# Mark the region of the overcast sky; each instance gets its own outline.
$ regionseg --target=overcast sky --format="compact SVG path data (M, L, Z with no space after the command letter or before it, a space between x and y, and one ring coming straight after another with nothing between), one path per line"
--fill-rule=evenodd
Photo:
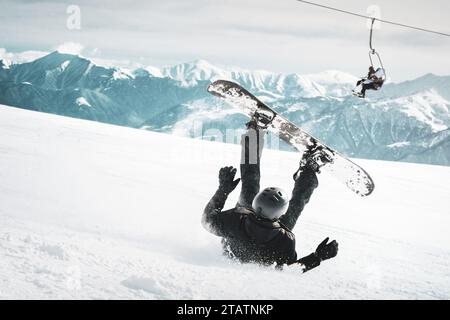
M145 65L164 66L199 59L204 59L220 66L237 66L247 69L263 69L277 72L294 73L312 73L333 69L360 75L365 74L368 63L368 30L365 19L350 16L303 4L293 0L118 0L110 1L80 0L64 1L0 0L0 46L11 52L31 50L50 51L67 42L79 43L78 49L83 56L105 59L134 61ZM430 72L443 75L450 75L450 38L420 32L384 24L375 32L374 46L380 53L390 78L396 82L414 78ZM382 18L450 33L450 0L389 1L385 0L311 0L324 4L365 14L370 4L380 7ZM66 11L69 5L78 5L81 11L81 30L71 30L67 28L68 15Z

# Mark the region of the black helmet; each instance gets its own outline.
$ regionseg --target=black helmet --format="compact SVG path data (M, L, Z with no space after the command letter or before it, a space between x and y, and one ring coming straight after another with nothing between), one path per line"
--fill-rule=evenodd
M289 199L286 192L279 188L274 187L270 187L265 189L256 195L252 203L252 206L256 213L256 215L270 220L275 220L277 219L286 212L289 203Z

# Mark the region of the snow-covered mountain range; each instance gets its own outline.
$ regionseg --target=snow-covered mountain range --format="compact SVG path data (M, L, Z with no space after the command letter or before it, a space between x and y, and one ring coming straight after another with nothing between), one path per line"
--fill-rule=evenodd
M328 71L315 75L281 74L264 71L250 71L237 68L220 68L202 60L160 69L153 67L140 68L132 71L118 68L105 67L79 56L55 52L28 63L16 64L0 60L0 103L18 107L97 121L156 131L210 139L219 139L227 130L243 128L246 117L207 93L206 88L210 81L221 78L238 82L275 108L285 116L328 144L349 156L366 158L450 165L450 76L438 76L431 74L407 82L386 84L381 91L369 93L366 100L353 97L350 92L358 78L340 71Z

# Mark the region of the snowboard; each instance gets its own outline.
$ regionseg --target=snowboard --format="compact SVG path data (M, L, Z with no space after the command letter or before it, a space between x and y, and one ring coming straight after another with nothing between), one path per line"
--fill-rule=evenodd
M251 118L255 118L281 139L301 152L312 146L318 146L331 156L332 161L325 164L321 169L330 173L355 193L363 197L370 195L373 191L375 186L373 180L365 170L349 159L320 141L290 121L286 119L261 101L247 90L238 84L227 80L217 80L209 85L207 89L209 93L223 99Z

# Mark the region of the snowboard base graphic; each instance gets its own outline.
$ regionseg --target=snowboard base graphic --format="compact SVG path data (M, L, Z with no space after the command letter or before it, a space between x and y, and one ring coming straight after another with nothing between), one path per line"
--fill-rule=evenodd
M240 85L230 81L222 80L217 80L209 85L207 91L213 95L224 99L245 114L252 118L255 118L272 132L301 152L305 151L307 147L314 145L318 145L327 151L327 153L332 155L332 162L325 164L322 168L333 175L355 193L363 197L370 195L373 191L375 186L373 181L367 172L362 168L347 158L312 136L308 133L288 120L284 118L253 95Z

